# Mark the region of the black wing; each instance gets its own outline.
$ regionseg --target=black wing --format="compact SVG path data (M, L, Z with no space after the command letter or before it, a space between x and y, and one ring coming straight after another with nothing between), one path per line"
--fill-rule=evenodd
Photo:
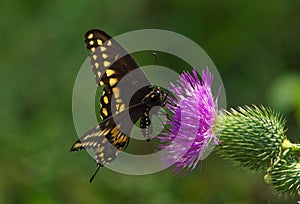
M141 98L148 93L146 92L140 92L140 96L136 98L130 103L130 98L135 90L138 90L145 86L149 86L150 83L144 73L136 62L128 52L118 43L107 34L102 31L94 29L87 32L85 38L86 47L92 52L90 55L91 63L96 79L96 83L99 85L104 85L104 87L100 101L101 109L99 110L103 120L112 115L120 112L132 105L139 103Z
M91 178L89 182L92 182L99 169L107 163L113 161L121 150L128 144L129 140L128 136L132 128L133 123L127 123L130 119L136 122L139 118L139 114L141 116L145 108L145 103L139 103L141 104L134 105L120 113L108 117L95 127L82 136L79 140L78 139L72 147L70 151L74 152L85 149L91 149L95 151L95 159L97 162L97 167L96 171ZM131 109L138 114L130 115L130 109Z
M143 114L147 108L145 104L142 100L152 89L148 80L133 58L113 39L109 35L102 31L98 30L91 30L86 33L85 38L86 47L91 51L90 58L93 71L96 77L96 83L100 86L104 86L102 95L100 101L100 114L102 117L102 122L94 128L89 131L84 135L72 146L71 151L76 151L84 149L92 149L96 152L95 157L99 167L115 159L116 155L128 144L129 140L128 136L132 127Z
M128 141L129 137L128 136L132 128L133 123L126 122L126 121L133 120L137 121L142 114L145 108L144 109L145 104L141 103L140 104L134 105L120 113L111 116L102 121L100 124L83 135L80 139L76 141L74 145L72 146L71 151L77 151L85 149L93 149L96 153L95 158L97 162L102 165L111 161L115 158L117 154L121 151ZM138 114L130 115L130 109L134 110Z

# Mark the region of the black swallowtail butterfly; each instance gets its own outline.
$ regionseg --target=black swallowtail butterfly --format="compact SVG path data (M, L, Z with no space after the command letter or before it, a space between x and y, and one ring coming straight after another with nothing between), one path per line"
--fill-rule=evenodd
M127 147L129 140L129 133L135 123L140 119L140 127L147 142L151 139L152 128L151 123L152 111L149 110L156 106L164 106L166 102L167 94L159 87L152 86L142 70L136 62L128 52L110 36L104 32L99 30L94 29L89 31L85 35L85 42L87 49L91 51L90 58L91 63L96 79L98 86L104 86L100 102L101 107L100 114L102 118L102 122L82 136L72 147L70 151L75 152L84 149L91 149L96 152L95 157L97 163L97 167L96 171L89 181L91 182L101 167L115 159L118 153L123 149Z

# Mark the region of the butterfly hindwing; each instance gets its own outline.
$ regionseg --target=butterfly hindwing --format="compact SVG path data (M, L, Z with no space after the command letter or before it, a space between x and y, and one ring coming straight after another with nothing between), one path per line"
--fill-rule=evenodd
M109 135L111 130L101 130L99 125L97 125L97 126L89 131L78 140L73 146L71 150L72 151L76 151L84 149L90 149L96 152L95 157L96 161L103 166L106 163L114 159L120 150L120 149L112 145L106 137L105 135Z
M93 149L96 153L95 158L97 162L102 165L109 162L113 160L122 149L128 144L129 140L128 136L133 124L134 123L125 123L121 121L129 121L130 119L135 121L135 122L139 119L139 115L144 111L144 104L142 103L133 106L130 108L135 110L139 114L132 115L128 114L131 112L128 109L118 114L111 116L104 120L98 125L94 128L85 133L80 139L76 141L71 150L72 151L77 151L85 149Z

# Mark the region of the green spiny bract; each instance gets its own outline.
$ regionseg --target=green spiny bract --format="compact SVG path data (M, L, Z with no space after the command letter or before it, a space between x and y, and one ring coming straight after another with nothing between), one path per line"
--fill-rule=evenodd
M284 157L277 160L268 170L265 176L265 181L272 186L275 190L277 192L282 195L286 195L290 196L294 194L294 193L298 193L299 195L300 185L300 167L299 158L294 155L290 155L284 156L282 156Z
M265 171L275 161L282 151L282 142L286 139L284 126L285 122L279 114L274 113L271 109L262 107L252 106L244 106L246 107L241 107L220 113L214 127L215 133L220 137L220 144L216 149L218 154L224 158L232 161L236 164L244 168L255 170L261 170Z

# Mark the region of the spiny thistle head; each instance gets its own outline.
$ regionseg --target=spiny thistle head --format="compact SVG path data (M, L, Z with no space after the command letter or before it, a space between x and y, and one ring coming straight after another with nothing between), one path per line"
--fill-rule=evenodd
M263 107L252 106L250 107L247 106L222 112L219 116L215 126L215 130L220 136L220 144L216 150L218 154L224 158L232 161L236 164L242 167L254 170L266 170L278 157L282 151L282 142L286 139L284 125L285 127L285 122L279 114L274 113L271 109Z

